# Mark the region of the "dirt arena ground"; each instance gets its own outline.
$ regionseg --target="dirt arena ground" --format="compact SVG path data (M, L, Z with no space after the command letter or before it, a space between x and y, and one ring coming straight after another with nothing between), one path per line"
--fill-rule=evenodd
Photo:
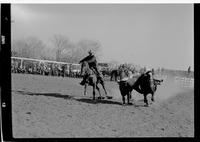
M14 138L51 138L86 137L194 137L194 88L181 88L175 85L173 79L166 79L163 84L159 86L155 96L155 102L149 107L144 107L143 96L134 91L132 93L133 105L122 106L120 93L116 82L106 82L106 87L108 91L109 95L113 96L113 99L107 100L102 100L92 101L92 88L89 86L87 96L83 95L84 87L79 85L80 79L45 76L34 75L12 74L12 112L13 134Z

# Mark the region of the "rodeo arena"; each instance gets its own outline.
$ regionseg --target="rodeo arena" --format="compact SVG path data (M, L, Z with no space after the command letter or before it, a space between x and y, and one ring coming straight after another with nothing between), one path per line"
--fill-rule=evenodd
M137 66L127 67L123 64L116 66L112 66L107 63L98 63L98 68L101 75L97 76L91 73L81 86L81 82L84 78L83 71L87 66L83 66L83 63L78 64L44 60L16 57L11 57L12 85L12 108L13 136L16 138L83 138L92 137L92 138L109 137L194 137L194 74L191 70L179 71L163 69L153 69L149 70L144 68L135 68Z

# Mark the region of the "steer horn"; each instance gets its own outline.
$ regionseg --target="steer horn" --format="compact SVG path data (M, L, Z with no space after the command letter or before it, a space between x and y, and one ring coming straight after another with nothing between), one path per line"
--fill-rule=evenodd
M163 79L159 80L158 79L154 79L154 81L157 85L161 85L161 82L163 82Z

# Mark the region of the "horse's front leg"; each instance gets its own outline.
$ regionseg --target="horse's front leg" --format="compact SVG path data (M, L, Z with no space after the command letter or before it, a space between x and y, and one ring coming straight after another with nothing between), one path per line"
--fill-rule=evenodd
M102 82L104 81L100 82L103 88L107 99L112 99L112 96L108 96L107 94L107 90L106 90L104 82Z
M129 90L127 93L127 102L130 106L132 103L130 103L130 98L131 92Z
M106 95L107 97L107 92L105 88L104 82L102 80L101 84L103 88Z
M155 102L154 95L154 93L152 93L152 98L150 99L154 102Z
M85 82L84 91L84 95L87 95L87 88L88 84L86 83Z
M122 105L125 105L125 96L126 95L122 94Z

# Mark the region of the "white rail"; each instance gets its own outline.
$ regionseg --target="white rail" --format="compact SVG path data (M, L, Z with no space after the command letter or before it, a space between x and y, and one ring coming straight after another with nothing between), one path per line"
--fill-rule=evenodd
M44 60L36 59L29 58L17 57L11 57L11 59L15 59L26 60L32 61L45 62L53 63L64 64L70 64L79 66L81 64L72 63L60 62L48 60Z

